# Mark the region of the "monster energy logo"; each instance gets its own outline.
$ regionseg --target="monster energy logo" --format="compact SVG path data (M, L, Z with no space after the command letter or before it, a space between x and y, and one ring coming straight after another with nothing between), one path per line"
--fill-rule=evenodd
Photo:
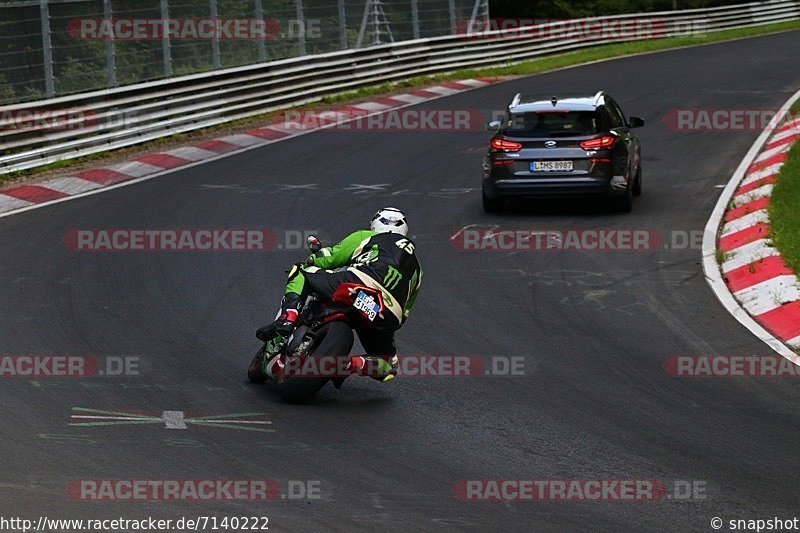
M402 278L402 274L395 268L389 265L388 269L389 269L386 275L383 280L383 284L387 289L391 290L397 287L398 284Z
M409 284L409 292L410 292L416 289L418 280L418 276L419 272L418 270L415 270L413 275Z

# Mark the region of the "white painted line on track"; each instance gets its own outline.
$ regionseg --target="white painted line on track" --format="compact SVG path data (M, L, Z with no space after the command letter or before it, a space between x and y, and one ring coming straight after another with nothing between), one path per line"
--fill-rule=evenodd
M766 209L761 209L745 215L723 225L722 229L721 236L726 236L748 228L760 223L764 223L769 221L768 213Z
M722 264L722 271L726 273L750 264L766 257L778 256L779 254L776 248L769 246L767 239L759 239L730 251L733 257Z
M101 183L94 182L76 177L71 177L67 177L59 178L42 182L37 185L60 192L65 194L74 195L104 187Z
M162 153L193 162L200 161L216 157L218 154L211 151L192 146L187 146L170 150Z
M750 314L757 316L780 307L785 301L792 301L800 299L800 289L797 278L793 275L781 275L767 280L734 293L736 297Z

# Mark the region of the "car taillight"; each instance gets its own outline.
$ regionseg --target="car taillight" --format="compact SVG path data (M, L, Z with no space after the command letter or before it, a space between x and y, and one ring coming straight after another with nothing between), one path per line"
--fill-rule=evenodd
M517 142L509 141L499 138L493 138L490 144L493 150L508 152L513 152L518 151L522 149L522 144Z
M595 150L606 149L612 147L615 143L617 139L615 136L606 135L601 137L587 140L579 143L580 147L585 150Z

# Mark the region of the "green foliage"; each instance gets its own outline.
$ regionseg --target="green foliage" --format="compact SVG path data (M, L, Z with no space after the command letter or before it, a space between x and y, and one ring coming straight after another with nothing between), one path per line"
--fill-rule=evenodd
M15 98L15 94L13 89L8 83L6 79L3 75L0 75L0 102L5 101L10 101Z
M492 17L499 18L574 18L594 16L602 16L626 13L643 13L679 9L689 9L739 4L744 2L740 0L557 0L553 1L537 0L490 0L490 12Z
M778 180L772 192L769 206L770 228L770 237L784 258L797 274L800 274L800 219L797 215L800 204L800 143L796 143L790 151L786 162L781 169Z

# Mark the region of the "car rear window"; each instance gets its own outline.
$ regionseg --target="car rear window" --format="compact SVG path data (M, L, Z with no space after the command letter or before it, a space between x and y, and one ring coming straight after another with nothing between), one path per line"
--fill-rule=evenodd
M539 112L511 113L505 129L507 133L514 136L533 137L588 136L599 132L595 111L566 111L564 112Z

